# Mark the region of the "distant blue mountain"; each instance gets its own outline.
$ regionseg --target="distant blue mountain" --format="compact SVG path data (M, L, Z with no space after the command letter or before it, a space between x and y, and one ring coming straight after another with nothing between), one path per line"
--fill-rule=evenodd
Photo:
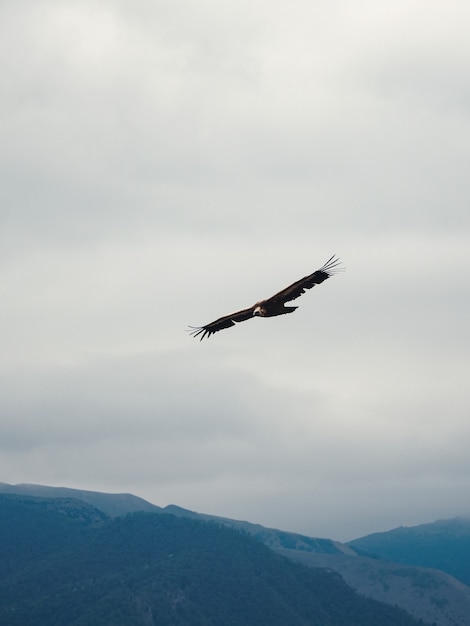
M376 533L351 541L348 545L359 553L394 562L417 566L431 567L439 569L470 585L470 519L458 517L452 519L440 520L431 523L409 527L401 527L385 532Z

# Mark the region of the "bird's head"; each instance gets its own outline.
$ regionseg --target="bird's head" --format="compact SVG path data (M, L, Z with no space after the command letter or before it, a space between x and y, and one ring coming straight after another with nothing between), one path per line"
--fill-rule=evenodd
M253 311L253 316L261 316L263 315L263 311L261 307L259 305L255 307Z

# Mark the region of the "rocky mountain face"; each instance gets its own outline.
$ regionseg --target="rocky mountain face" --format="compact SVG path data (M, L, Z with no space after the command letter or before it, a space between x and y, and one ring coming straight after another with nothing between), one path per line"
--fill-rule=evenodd
M328 539L313 538L239 521L199 514L173 506L164 508L178 515L212 519L243 530L272 549L292 560L313 567L327 568L341 575L347 584L362 595L395 606L399 606L417 618L437 626L470 626L470 588L438 566L442 563L429 555L423 564L424 557L418 548L417 553L422 559L402 561L393 558L394 552L379 549L379 538L384 539L390 533L381 533L371 536L371 545L366 538L345 544ZM435 538L446 539L446 548L436 546L434 550L428 542L429 551L438 555L445 554L449 543L456 541L460 550L465 547L460 539L468 537L463 526L450 520L446 531L434 534ZM456 561L470 567L469 553L463 550ZM405 544L400 556L412 554L410 546ZM426 525L436 530L444 527L442 523ZM445 563L455 569L453 558L448 558ZM423 528L415 534L422 537ZM414 534L410 531L410 543ZM375 558L371 558L370 552L374 552ZM370 555L364 557L364 550Z

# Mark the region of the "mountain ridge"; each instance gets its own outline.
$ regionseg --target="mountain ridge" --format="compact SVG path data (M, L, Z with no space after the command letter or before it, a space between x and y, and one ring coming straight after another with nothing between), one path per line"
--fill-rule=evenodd
M111 517L123 515L135 511L162 511L162 508L132 494L126 493L112 493L100 492L70 488L66 487L46 486L29 483L11 484L0 482L0 493L13 493L43 497L70 497L79 499L98 508Z
M258 524L195 512L172 504L164 507L159 507L130 494L107 494L57 487L22 485L17 486L0 483L0 492L15 489L27 492L64 494L86 499L90 505L97 505L104 512L125 515L143 505L146 510L160 514L169 514L176 517L209 522L233 528L250 536L274 551L292 560L311 567L322 567L336 572L357 592L367 597L392 605L397 605L425 622L432 619L437 626L470 626L470 588L444 571L410 564L398 564L387 558L371 558L371 552L356 544L356 540L343 544L332 539L316 538L265 527ZM387 533L374 533L380 536Z
M0 623L16 626L158 626L219 626L226 623L235 626L285 626L418 626L419 622L402 610L359 596L336 573L295 564L240 531L216 523L155 512L135 512L119 517L105 517L100 525L95 525L93 506L71 498L48 498L3 492L0 496Z

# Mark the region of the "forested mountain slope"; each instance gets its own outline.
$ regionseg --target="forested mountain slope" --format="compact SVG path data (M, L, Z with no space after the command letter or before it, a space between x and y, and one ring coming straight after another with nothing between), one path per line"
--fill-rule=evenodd
M317 626L415 626L418 622L399 609L360 597L351 590L336 573L303 567L275 554L265 546L238 531L217 524L157 513L135 513L112 520L90 505L71 499L56 499L9 495L0 495L0 623L12 626L132 626L146 625L170 626L223 625Z

